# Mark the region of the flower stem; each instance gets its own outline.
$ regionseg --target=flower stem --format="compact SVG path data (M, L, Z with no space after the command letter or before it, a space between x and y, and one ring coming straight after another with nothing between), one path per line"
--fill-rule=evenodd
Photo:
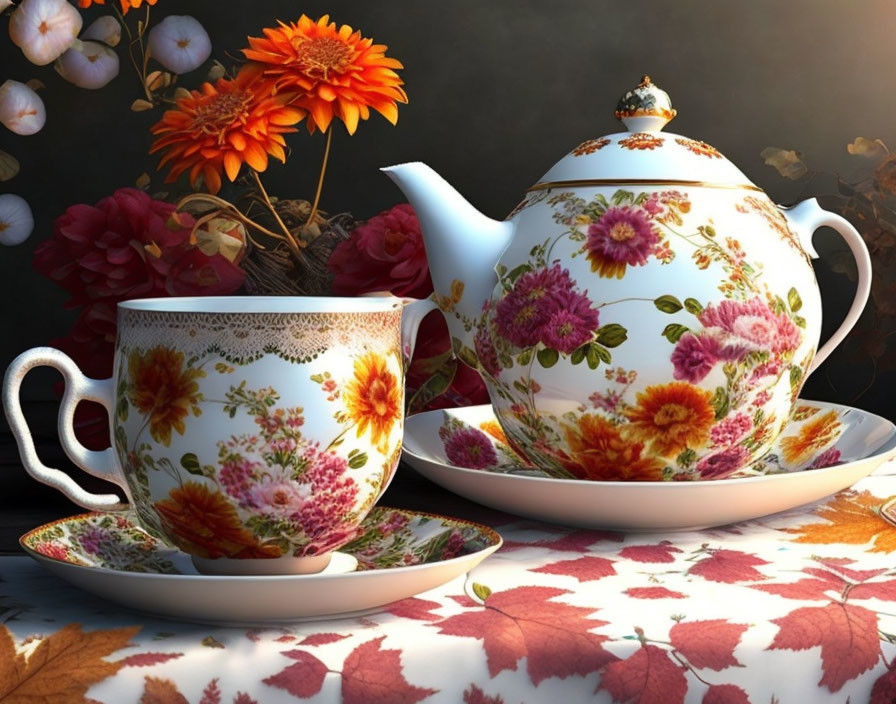
M317 213L329 156L332 138L333 129L331 125L327 130L327 136L324 154L315 195L310 214L305 226L306 230L313 225L315 217Z
M300 250L306 243L297 240L285 224L271 201L262 183L258 172L253 169L252 173L261 194L264 202L271 212L276 221L283 231L290 246L296 255L300 255Z
M143 45L143 32L139 33L135 38L121 11L113 3L112 8L127 36L128 40L128 55L142 86L146 98L148 102L153 103L153 96L146 83L146 68L148 57L145 52ZM143 66L142 70L136 59L134 52L134 45L139 43L143 60L142 62ZM148 25L149 15L149 5L147 5L147 11L146 22Z

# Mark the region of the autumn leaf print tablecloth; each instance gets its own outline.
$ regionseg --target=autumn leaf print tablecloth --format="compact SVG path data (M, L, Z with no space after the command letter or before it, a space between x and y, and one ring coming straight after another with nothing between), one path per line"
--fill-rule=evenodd
M641 704L887 703L896 701L896 512L889 503L896 493L896 463L890 463L852 488L820 503L756 521L717 529L675 534L627 534L571 529L509 518L496 525L506 544L466 577L363 616L251 628L225 628L167 621L112 607L52 576L28 557L0 557L0 703L43 701L123 703L268 704L287 702L530 704L537 702L637 702Z

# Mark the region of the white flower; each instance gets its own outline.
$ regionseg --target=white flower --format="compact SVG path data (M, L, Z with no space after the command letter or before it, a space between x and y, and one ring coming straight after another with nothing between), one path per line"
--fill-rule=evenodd
M66 0L24 0L12 14L9 23L9 31L12 41L21 48L27 59L37 65L46 65L55 60L73 44L82 26L82 17L75 7Z
M211 41L205 29L196 19L190 16L169 15L150 30L148 44L150 55L170 71L176 74L182 74L194 70L204 63L211 53Z
M85 41L77 40L73 46L60 57L55 66L58 73L64 78L78 87L89 89L95 89L102 88L119 74L119 59L117 54L106 45L95 41Z
M20 244L26 240L32 232L34 227L34 221L31 209L27 202L18 195L10 194L2 194L0 198L0 244L10 246Z
M81 39L100 41L112 47L117 46L121 39L121 25L117 19L111 15L105 15L98 18L86 29L82 35Z
M7 80L0 87L0 122L12 131L20 135L29 135L34 134L41 130L46 120L46 113L44 103L37 93L27 85L14 80Z
M0 14L10 6L12 5L12 0L0 0Z

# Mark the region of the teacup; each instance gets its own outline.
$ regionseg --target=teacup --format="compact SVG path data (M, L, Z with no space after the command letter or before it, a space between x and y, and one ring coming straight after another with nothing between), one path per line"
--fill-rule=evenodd
M26 470L35 478L60 490L75 503L93 510L134 509L147 530L189 554L200 572L226 574L291 574L320 571L328 565L331 553L356 537L363 519L388 486L399 460L403 430L404 369L420 319L435 306L429 301L411 302L389 296L358 298L270 297L209 297L146 299L120 302L113 379L88 380L69 357L52 347L33 348L16 357L5 374L3 403ZM89 493L65 472L44 466L38 458L19 401L19 389L26 372L39 364L57 368L67 384L58 417L61 444L72 461L87 472L120 485L128 499ZM75 437L72 423L75 407L82 399L99 402L109 411L112 447L99 452L85 449Z

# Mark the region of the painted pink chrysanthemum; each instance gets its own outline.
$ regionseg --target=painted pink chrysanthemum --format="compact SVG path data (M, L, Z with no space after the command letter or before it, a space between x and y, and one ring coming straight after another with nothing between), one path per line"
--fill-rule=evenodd
M742 467L750 456L746 448L739 446L732 446L719 453L702 458L696 465L702 479L719 479L727 477Z
M299 484L289 479L269 479L255 485L250 489L249 498L252 504L269 516L280 519L292 519L297 516L303 507L310 492Z
M480 469L495 466L498 462L498 456L491 442L486 434L476 428L463 428L450 433L444 440L444 447L447 458L455 466L472 469Z
M553 314L543 327L541 333L541 341L546 346L568 354L592 338L593 331L597 328L598 312L588 307L580 313L575 309L562 309Z
M753 421L746 413L736 413L725 418L715 425L710 432L712 443L714 447L729 447L742 438L753 428Z
M642 209L625 206L608 208L598 221L589 226L585 248L592 270L607 278L622 278L627 266L637 266L646 264L649 256L661 239L650 220L649 213Z
M33 546L35 551L48 557L60 560L68 560L68 548L64 545L56 541L38 542Z
M218 478L226 493L237 500L242 506L252 505L250 494L255 472L259 468L257 464L241 457L235 458L222 462L218 474Z
M833 447L826 450L817 457L812 463L809 468L812 469L817 469L835 466L842 464L841 455L841 451L838 449Z
M671 360L674 367L673 375L676 380L687 381L691 383L697 383L703 380L722 357L722 345L714 335L687 333L678 340L671 356Z
M316 447L311 447L304 456L308 468L303 476L304 481L310 484L315 499L303 506L296 517L301 524L303 531L310 541L303 549L302 555L322 554L345 544L358 533L359 528L351 525L358 494L358 486L348 474L349 469L347 460L332 452L322 452Z
M698 319L707 328L718 328L733 338L726 346L741 346L747 349L757 350L766 349L778 354L797 350L801 341L801 335L798 327L783 313L775 314L761 298L757 297L745 302L726 300L716 305L710 305L698 314Z
M496 320L498 328L502 335L518 347L531 347L538 343L540 328L546 323L552 313L558 309L561 296L573 290L574 285L567 270L556 264L552 266L525 273L516 282L512 291L505 296L496 306Z
M491 336L488 323L486 320L479 328L474 338L474 346L479 364L484 371L492 377L497 378L501 371L501 365L498 358L498 354Z

